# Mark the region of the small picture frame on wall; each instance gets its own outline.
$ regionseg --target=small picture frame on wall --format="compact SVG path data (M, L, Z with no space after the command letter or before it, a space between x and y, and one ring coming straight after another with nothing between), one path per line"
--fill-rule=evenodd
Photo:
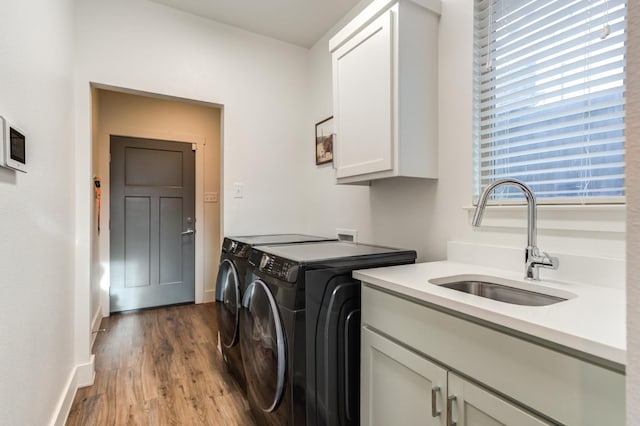
M319 165L332 162L333 160L333 137L334 133L333 128L333 116L319 122L315 126L315 151L316 165Z

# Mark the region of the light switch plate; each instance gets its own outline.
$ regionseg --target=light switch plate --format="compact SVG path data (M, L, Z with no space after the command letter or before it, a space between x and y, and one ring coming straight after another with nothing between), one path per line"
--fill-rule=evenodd
M234 183L234 198L243 198L244 192L244 185L241 183Z

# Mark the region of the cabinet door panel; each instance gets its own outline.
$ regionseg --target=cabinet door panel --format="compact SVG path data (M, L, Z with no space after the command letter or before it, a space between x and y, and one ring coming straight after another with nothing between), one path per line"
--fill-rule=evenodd
M446 371L426 359L364 327L362 331L361 354L362 358L361 425L399 426L406 425L445 425L445 418ZM435 407L432 407L432 397L435 397ZM434 411L440 414L433 416ZM432 390L439 387L438 391Z
M393 97L393 12L389 10L362 30L362 31L333 54L334 95L334 113L337 137L335 149L336 175L339 178L389 170L393 169Z
M536 426L549 424L506 401L494 394L471 383L453 373L448 372L448 397L454 396L456 398L452 402L452 420L459 426L498 426L503 425Z

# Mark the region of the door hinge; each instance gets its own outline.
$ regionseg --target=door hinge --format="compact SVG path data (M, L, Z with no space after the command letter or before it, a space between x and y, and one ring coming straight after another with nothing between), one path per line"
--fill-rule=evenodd
M197 145L196 143L192 143L192 151L196 151L197 149Z

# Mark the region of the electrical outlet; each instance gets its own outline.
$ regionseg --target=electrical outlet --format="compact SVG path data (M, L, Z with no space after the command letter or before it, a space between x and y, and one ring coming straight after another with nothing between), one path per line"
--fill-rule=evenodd
M337 228L336 230L338 237L339 241L344 241L357 243L358 241L358 232L357 230L349 229L345 229Z
M214 203L218 202L218 193L216 192L205 192L204 195L204 202L207 203Z

